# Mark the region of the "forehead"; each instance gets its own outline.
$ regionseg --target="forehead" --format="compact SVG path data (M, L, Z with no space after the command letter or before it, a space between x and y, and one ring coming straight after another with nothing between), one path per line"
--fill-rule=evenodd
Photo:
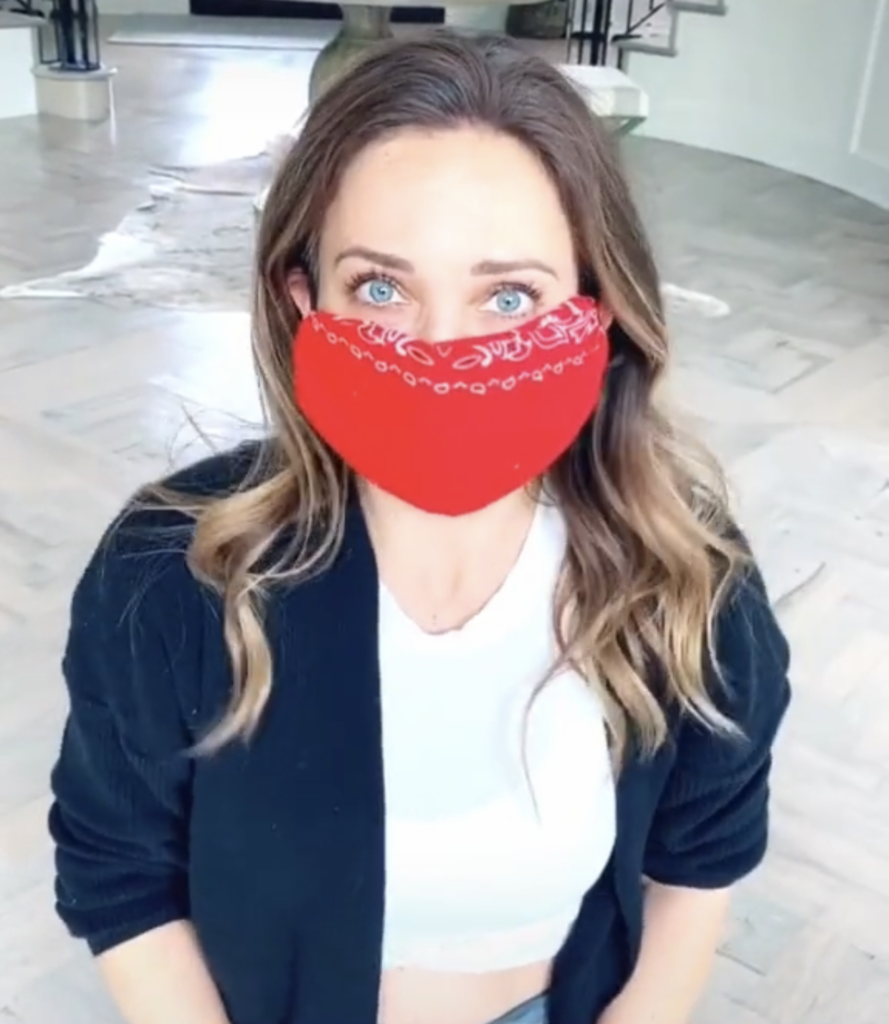
M413 259L459 257L476 258L563 256L572 246L570 231L556 187L536 155L515 139L490 130L469 127L437 132L404 131L366 147L346 170L337 196L326 216L321 238L322 260L332 246L360 244Z

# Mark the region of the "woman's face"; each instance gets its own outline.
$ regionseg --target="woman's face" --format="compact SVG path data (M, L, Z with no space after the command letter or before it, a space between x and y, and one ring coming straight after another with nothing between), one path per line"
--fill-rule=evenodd
M366 148L347 169L338 196L325 218L319 250L319 309L351 317L376 321L420 338L436 341L493 333L535 317L578 293L578 278L570 230L555 187L535 156L515 139L488 130L468 127L432 133L407 130ZM293 282L294 299L303 312L307 311L305 282Z

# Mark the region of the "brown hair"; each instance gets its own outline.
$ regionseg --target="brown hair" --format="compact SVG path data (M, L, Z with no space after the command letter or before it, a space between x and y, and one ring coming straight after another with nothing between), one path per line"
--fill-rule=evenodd
M288 293L287 275L298 267L312 274L324 218L348 163L368 144L400 129L446 130L466 125L486 126L520 140L540 158L557 186L573 233L583 289L603 300L616 316L611 332L615 355L600 410L549 473L544 485L568 519L569 550L554 613L563 657L579 669L605 701L615 759L619 761L632 734L643 752L654 752L668 737L668 707L676 706L714 728L731 730L710 692L714 612L743 553L732 540L720 474L700 447L680 434L655 399L669 353L658 275L617 154L615 139L559 70L505 39L471 39L441 31L419 40L391 42L332 83L315 103L271 187L258 232L253 317L253 349L269 426L269 437L249 478L234 494L197 501L180 495L167 498L197 519L188 559L195 575L223 596L225 633L235 681L229 711L203 744L209 748L252 733L273 685L270 651L262 626L262 604L269 587L322 570L335 557L341 541L349 471L299 414L292 397L291 344L300 316Z

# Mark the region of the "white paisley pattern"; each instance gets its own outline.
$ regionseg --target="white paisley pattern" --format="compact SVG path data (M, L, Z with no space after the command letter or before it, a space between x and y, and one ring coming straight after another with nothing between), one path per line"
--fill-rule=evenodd
M399 331L368 321L359 321L324 313L310 315L307 324L331 344L346 347L356 360L372 362L376 372L397 374L410 386L428 386L439 395L461 390L480 396L492 389L508 391L523 382L540 382L549 374L559 375L572 367L580 367L592 356L600 353L607 344L607 334L602 324L598 306L593 300L580 298L571 300L533 320L493 336L440 343L413 338Z

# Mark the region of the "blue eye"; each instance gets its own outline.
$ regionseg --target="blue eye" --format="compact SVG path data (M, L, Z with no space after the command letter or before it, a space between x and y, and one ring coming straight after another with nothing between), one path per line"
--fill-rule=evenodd
M392 283L383 278L372 278L362 283L356 290L356 295L360 300L369 304L378 306L390 304L398 298L398 291Z
M516 287L504 287L497 290L485 308L501 316L512 317L527 315L534 310L534 299L525 289Z

